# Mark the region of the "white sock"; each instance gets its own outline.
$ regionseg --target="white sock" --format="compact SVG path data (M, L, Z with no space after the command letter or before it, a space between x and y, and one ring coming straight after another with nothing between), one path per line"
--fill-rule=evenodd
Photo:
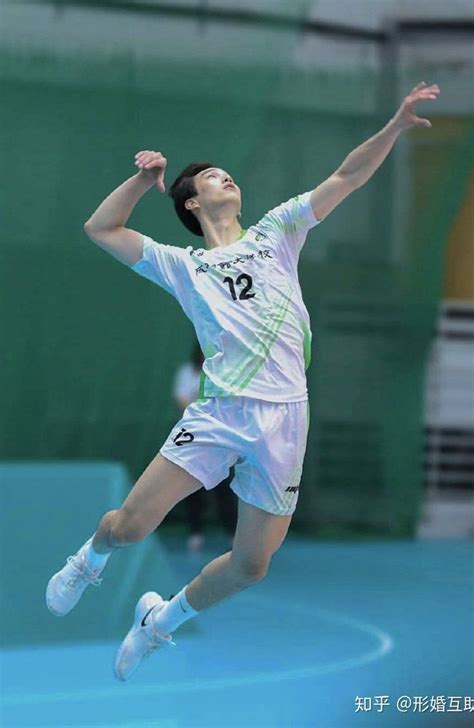
M96 571L102 571L106 564L112 552L103 553L99 553L93 549L92 545L92 541L95 534L84 544L83 548L84 550L84 557L87 563L91 570Z
M173 632L183 623L199 613L197 610L193 609L186 599L185 592L186 586L180 592L169 601L165 602L165 605L159 610L155 609L152 613L153 623L156 629L160 632L168 633L169 634Z

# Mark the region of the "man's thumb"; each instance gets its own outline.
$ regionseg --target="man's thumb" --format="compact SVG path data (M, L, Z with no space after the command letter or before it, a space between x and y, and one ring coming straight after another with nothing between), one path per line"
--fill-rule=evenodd
M418 118L417 116L417 124L420 126L427 128L431 128L431 123L428 119Z
M158 175L156 184L160 192L165 192L164 175L164 171Z

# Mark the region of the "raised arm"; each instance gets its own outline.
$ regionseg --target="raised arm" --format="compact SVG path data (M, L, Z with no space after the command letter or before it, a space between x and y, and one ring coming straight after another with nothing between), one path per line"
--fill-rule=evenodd
M416 103L426 100L435 100L440 92L437 85L428 86L423 82L415 87L405 99L394 116L382 130L352 151L332 175L312 191L310 199L315 217L320 220L327 216L335 207L353 191L366 183L386 158L401 133L412 126L430 127L431 123L426 119L420 118L416 115L415 108Z
M138 173L124 182L109 195L99 206L84 225L85 232L91 240L121 262L131 267L143 257L143 235L125 226L136 204L151 187L156 186L161 192L165 192L164 175L167 161L160 152L142 151L135 154L135 164L139 169Z

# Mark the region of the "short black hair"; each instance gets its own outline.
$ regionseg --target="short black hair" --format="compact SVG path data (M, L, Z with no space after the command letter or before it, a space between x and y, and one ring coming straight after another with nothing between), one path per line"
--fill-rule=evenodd
M203 232L200 224L197 218L191 210L186 209L185 205L185 201L197 194L194 179L195 175L209 168L215 167L214 163L207 161L191 162L178 176L170 187L168 194L173 200L176 213L186 228L196 235L203 236Z

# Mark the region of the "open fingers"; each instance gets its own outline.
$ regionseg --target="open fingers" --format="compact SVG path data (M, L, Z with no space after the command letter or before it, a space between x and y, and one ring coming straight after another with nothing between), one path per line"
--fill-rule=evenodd
M421 82L413 88L411 93L414 93L420 89L426 87L426 83L425 82Z
M437 84L427 84L423 81L418 84L412 89L412 93L421 89L428 89L439 88Z
M424 81L420 84L419 84L412 90L411 95L421 99L424 98L435 98L440 94L440 90L437 84L433 84L429 86L426 85Z
M415 100L419 101L429 99L437 99L439 92L432 91L434 92L417 92L414 96Z

